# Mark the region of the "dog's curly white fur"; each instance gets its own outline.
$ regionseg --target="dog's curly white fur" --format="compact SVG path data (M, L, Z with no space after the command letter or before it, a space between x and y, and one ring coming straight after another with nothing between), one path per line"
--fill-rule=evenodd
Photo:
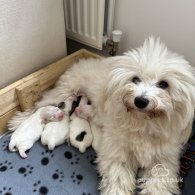
M195 71L186 60L178 55L171 52L160 41L150 37L142 47L131 51L122 56L115 57L101 60L93 60L81 61L77 64L73 65L59 80L55 89L46 93L41 101L37 103L37 107L49 104L58 103L63 98L80 89L84 91L92 102L95 114L91 122L103 130L101 145L98 154L98 165L102 180L100 186L102 195L125 195L134 191L137 171L139 167L143 168L143 172L142 177L148 179L140 185L141 190L140 194L149 195L164 195L179 194L178 183L169 181L175 181L178 176L179 166L179 156L182 145L186 143L190 135L194 113L195 101L195 80L194 75ZM156 176L151 174L151 170L156 164L160 164L164 167L169 170L169 175ZM16 124L13 117L10 127L13 129ZM160 178L162 182L150 182ZM17 122L19 121L16 115Z

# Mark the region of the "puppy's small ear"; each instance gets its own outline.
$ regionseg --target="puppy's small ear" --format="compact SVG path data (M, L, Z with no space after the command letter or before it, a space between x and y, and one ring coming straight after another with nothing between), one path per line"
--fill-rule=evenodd
M65 102L60 102L57 107L61 109L64 109L65 107Z

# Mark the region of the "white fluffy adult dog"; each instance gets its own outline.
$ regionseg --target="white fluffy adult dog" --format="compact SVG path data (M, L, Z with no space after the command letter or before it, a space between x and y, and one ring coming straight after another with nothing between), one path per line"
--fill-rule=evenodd
M179 190L176 180L178 176L179 166L179 156L182 145L186 143L190 135L194 113L195 101L195 80L194 76L195 70L180 56L169 51L163 43L150 37L142 47L131 51L122 56L99 60L91 59L87 61L83 60L71 67L58 81L55 89L46 93L41 101L37 103L37 107L43 106L49 104L59 103L65 97L80 90L84 91L90 99L95 110L95 114L91 122L97 126L94 128L102 128L103 132L100 149L98 156L98 165L102 178L100 186L102 195L127 195L134 191L135 187L137 170L141 167L143 170L142 175L143 181L140 186L141 190L140 194L149 195L165 195L178 194ZM9 124L9 128L14 130L24 117L20 113L12 119ZM154 174L152 170L159 164L166 169L160 169L160 174ZM25 117L29 113L24 113Z

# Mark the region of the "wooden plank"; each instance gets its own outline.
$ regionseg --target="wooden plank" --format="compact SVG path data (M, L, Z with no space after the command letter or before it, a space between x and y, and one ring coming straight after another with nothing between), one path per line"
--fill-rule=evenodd
M41 96L41 92L40 83L38 79L36 78L34 78L22 84L17 87L16 86L16 91L20 106L22 111L24 111L33 107L35 102L39 100Z
M14 108L19 105L19 103L16 92L16 87L34 78L36 78L40 81L41 91L43 91L55 83L59 76L64 73L65 69L66 70L74 63L85 56L86 50L82 49L78 51L44 68L32 74L16 82L5 88L0 90L0 116L1 116L10 110Z
M87 50L84 50L83 54L83 58L87 59L88 58L92 58L103 59L104 57L100 55L94 53Z
M11 117L15 114L15 112L20 110L20 107L18 106L8 112L2 116L0 116L0 135L6 132L7 128L6 129L7 123Z

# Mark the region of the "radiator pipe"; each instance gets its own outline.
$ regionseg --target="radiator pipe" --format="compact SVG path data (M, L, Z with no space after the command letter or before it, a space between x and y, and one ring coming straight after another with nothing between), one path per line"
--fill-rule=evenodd
M122 31L118 30L114 30L113 32L112 30L112 39L110 39L106 36L104 36L104 45L110 48L109 55L114 56L115 56L118 50L118 46L122 35Z

